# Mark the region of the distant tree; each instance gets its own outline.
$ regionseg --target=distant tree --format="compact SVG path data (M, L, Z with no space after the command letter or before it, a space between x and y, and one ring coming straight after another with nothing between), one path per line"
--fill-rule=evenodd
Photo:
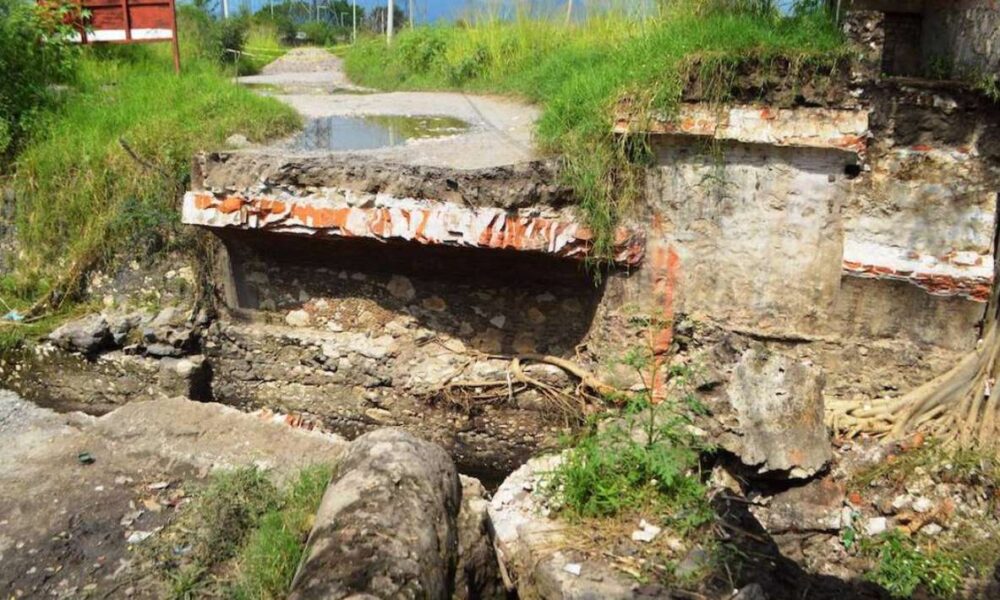
M386 7L380 6L373 9L369 15L367 21L369 29L376 33L382 33L386 31L386 26L388 11ZM394 31L398 31L407 25L407 17L404 10L397 4L394 8Z

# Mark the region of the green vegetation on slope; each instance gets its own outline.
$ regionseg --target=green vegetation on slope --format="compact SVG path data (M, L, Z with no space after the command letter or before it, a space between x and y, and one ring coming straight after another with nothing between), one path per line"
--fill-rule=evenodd
M169 585L169 596L175 598L208 597L225 597L241 599L279 599L287 596L317 510L331 475L331 468L324 466L304 468L284 489L279 489L260 471L253 467L217 473L208 484L164 531L147 551L157 571ZM174 550L179 547L190 549L181 556Z
M32 115L49 102L54 94L51 85L71 79L77 49L56 35L65 29L60 20L65 8L47 14L34 4L20 0L0 0L0 71L3 75L3 81L0 85L0 174L3 173L4 160L14 149L30 123Z
M567 181L575 188L586 216L598 234L598 253L608 255L614 227L640 190L642 168L649 154L642 144L623 143L611 134L612 114L619 99L631 98L636 106L670 115L678 105L686 81L695 69L702 80L726 81L744 60L765 63L781 58L795 65L833 64L847 55L839 32L822 11L798 11L793 17L781 17L769 10L741 10L730 5L767 3L722 2L725 8L707 9L689 6L690 2L675 2L659 16L639 21L609 14L580 24L524 19L513 21L488 20L470 27L440 26L403 31L390 48L380 39L370 39L346 51L347 73L359 84L388 89L457 89L518 95L545 107L536 135L544 150L565 156ZM719 101L725 100L727 85L714 85Z
M22 308L55 288L61 297L72 294L86 272L127 250L129 257L141 259L170 241L178 219L178 197L187 184L192 156L199 150L221 147L228 136L239 132L255 142L294 130L300 118L287 106L234 85L218 61L217 35L205 29L213 24L189 11L181 11L183 74L174 75L167 45L87 48L74 66L75 82L52 107L36 112L22 151L16 157L12 182L16 193L15 222L20 252L7 288L17 292L5 300Z

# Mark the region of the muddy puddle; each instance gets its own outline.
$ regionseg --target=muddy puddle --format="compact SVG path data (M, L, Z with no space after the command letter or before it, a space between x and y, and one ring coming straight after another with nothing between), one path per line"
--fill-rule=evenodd
M365 116L335 116L309 120L303 131L289 142L289 148L296 150L319 150L338 151L375 149L405 144L408 140L435 138L455 135L466 131L471 127L468 123L452 117L428 116L369 115Z

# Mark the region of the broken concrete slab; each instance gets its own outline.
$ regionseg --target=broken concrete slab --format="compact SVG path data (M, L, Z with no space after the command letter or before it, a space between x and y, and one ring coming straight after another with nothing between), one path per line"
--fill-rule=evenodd
M624 134L640 131L649 134L705 137L742 143L763 144L778 147L800 147L842 150L859 154L866 152L869 134L869 111L858 108L826 108L814 107L780 108L769 106L738 105L721 107L706 103L680 105L678 114L671 118L661 117L639 122L630 115L627 103L620 108L614 128L615 133Z
M725 392L725 397L734 413L736 426L719 439L720 445L738 456L742 462L758 469L760 473L783 472L794 478L809 477L824 468L833 456L830 435L824 423L823 375L817 368L803 361L793 359L759 348L751 348L739 358Z
M566 524L548 515L545 498L542 491L546 477L562 462L562 456L557 454L533 458L511 474L498 489L490 503L489 512L495 533L496 548L502 571L511 591L516 588L519 598L553 600L598 598L610 600L624 600L638 597L639 583L603 562L577 557L568 538Z
M358 206L351 191L329 191L325 196L260 195L195 191L184 194L182 221L186 224L202 226L214 230L242 230L297 235L312 238L353 238L392 242L407 242L432 245L537 252L581 260L593 257L594 234L591 229L575 221L516 215L499 208L469 208L446 202L378 196L372 206ZM644 235L622 228L615 235L614 261L621 266L634 267L641 263L644 253Z

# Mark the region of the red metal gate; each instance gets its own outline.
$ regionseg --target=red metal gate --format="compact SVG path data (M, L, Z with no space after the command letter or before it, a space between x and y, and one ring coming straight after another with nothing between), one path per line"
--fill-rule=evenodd
M77 33L74 41L86 44L95 43L107 43L128 44L133 43L172 42L175 71L180 71L180 62L175 4L174 0L78 0L80 7L88 16L76 25Z

